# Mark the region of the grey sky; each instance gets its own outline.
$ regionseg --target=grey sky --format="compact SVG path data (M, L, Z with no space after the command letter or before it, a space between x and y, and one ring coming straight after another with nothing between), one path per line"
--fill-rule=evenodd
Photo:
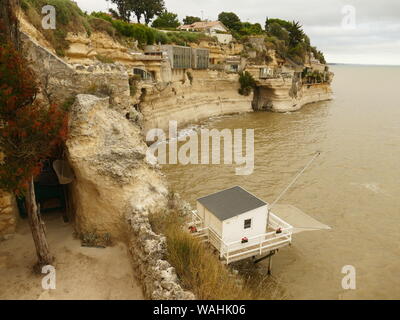
M176 12L181 20L187 15L202 16L206 19L215 20L221 11L233 11L244 21L264 23L266 17L300 21L313 44L323 51L328 61L333 62L372 64L393 64L400 65L400 0L304 0L218 0L165 0L168 11ZM110 5L104 0L75 0L83 10L88 12L101 10L106 11ZM355 28L343 28L342 21L347 17L351 17L351 11L341 12L349 5L355 7Z

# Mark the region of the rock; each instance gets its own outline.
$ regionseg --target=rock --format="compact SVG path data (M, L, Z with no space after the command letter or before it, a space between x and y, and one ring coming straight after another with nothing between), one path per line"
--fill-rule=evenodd
M47 98L53 103L61 105L78 94L87 93L110 96L111 107L119 111L124 114L130 110L130 100L129 77L125 68L121 70L111 70L108 65L104 64L92 65L87 68L80 63L77 67L67 63L55 55L49 50L39 44L27 34L21 33L21 39L28 59L32 61L31 66L38 78L38 81Z
M95 231L99 233L110 233L113 238L122 238L127 230L125 215L132 207L139 208L143 211L150 209L155 210L165 203L165 198L168 193L164 178L155 170L149 167L145 159L147 147L142 140L140 129L129 121L120 113L110 108L109 98L100 98L90 95L78 95L76 101L71 110L69 139L66 144L69 162L76 176L76 181L72 183L72 196L76 211L77 230L82 233ZM150 190L158 190L152 193Z

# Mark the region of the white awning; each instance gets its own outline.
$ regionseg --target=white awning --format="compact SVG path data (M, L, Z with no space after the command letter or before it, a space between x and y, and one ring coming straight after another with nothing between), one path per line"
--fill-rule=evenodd
M291 205L279 204L275 204L271 210L277 216L289 224L293 226L294 230L293 229L293 234L294 234L306 231L329 230L332 228L318 221L312 217L306 214L299 209Z

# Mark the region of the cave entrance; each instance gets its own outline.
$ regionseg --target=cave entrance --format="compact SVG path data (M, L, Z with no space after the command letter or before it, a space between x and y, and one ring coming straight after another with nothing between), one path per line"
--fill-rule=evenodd
M38 209L43 218L46 219L46 215L52 214L50 215L60 214L62 217L64 222L66 223L71 221L73 217L70 194L68 185L73 181L73 174L68 164L65 160L49 159L44 161L42 170L40 174L34 181L36 201L38 205ZM21 218L27 218L27 211L24 197L18 197L17 202Z

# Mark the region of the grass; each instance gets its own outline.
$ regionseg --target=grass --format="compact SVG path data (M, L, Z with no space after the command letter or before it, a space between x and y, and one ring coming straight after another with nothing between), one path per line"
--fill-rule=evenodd
M91 33L91 28L85 15L76 4L68 0L21 0L21 7L24 11L29 21L40 31L53 47L59 56L65 56L65 50L68 49L69 45L67 40L65 40L68 32L85 32L89 34ZM46 5L53 5L56 9L56 30L44 30L42 27L42 22L43 16L41 12L42 7Z
M240 273L236 274L228 267L222 264L212 248L194 238L185 228L185 220L180 213L172 209L165 212L151 215L150 220L153 228L156 232L164 234L167 239L167 259L176 270L178 276L184 288L193 292L199 300L246 300L259 299L264 300L278 298L282 298L282 294L279 292L277 284L273 279L257 271L257 269L251 262L250 267L245 264L237 264L238 269L243 269Z

